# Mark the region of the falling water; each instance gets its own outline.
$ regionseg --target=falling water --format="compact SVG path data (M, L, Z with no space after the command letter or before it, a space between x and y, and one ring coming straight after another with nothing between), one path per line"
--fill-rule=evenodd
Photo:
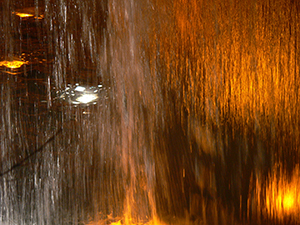
M299 169L299 119L298 82L300 54L298 50L300 19L300 2L292 0L217 0L213 1L195 0L140 0L109 0L105 1L71 0L1 0L0 47L0 223L5 225L26 224L100 224L121 225L154 224L296 224L300 222Z

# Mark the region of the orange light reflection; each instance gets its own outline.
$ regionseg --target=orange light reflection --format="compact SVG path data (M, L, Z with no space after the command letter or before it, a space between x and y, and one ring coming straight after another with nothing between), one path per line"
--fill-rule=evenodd
M166 224L159 221L155 219L144 223L138 222L134 222L130 219L126 218L128 219L122 220L118 220L120 221L110 223L110 225L166 225ZM105 221L96 221L98 222L92 221L94 222L91 222L85 225L96 225L109 224Z
M299 170L298 166L294 171L292 177L288 177L286 174L281 171L280 172L276 172L271 176L266 188L266 207L265 211L268 216L274 219L283 220L288 217L293 219L295 221L300 221L299 215L300 209L300 204L299 200L300 198L299 189L300 187Z
M17 12L13 12L11 13L21 18L27 18L34 17L34 18L39 20L44 19L44 15L42 14L37 15L39 16L35 16L35 14L33 10L32 9L32 8L27 9L29 10L23 11L24 10Z
M34 15L33 14L23 13L17 12L15 12L13 13L21 18L33 17Z
M284 196L283 201L283 208L288 211L292 211L291 210L295 205L295 193L292 193L292 191L287 192Z
M0 67L3 66L11 69L15 69L19 68L25 64L27 64L27 62L15 60L11 61L0 61Z
M154 218L144 222L139 221L139 222L134 221L134 219L127 215L123 215L125 216L121 219L122 218L111 218L111 216L109 215L107 220L90 221L90 222L85 225L101 225L105 224L116 225L166 225L166 223L162 222L158 219ZM117 222L112 222L112 221L116 221ZM181 222L180 224L182 224Z

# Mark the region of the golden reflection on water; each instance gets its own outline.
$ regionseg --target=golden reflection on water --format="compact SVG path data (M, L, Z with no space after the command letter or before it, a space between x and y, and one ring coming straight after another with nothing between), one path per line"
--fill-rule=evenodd
M256 157L253 148L255 140L247 139L255 126L255 137L268 144L269 151L265 154L273 155L280 161L280 157L288 152L298 152L299 138L299 102L298 98L299 84L298 76L299 72L299 53L296 47L300 37L299 30L300 23L294 8L286 5L284 0L278 0L275 5L270 5L265 1L239 1L229 1L181 0L169 5L168 0L152 1L154 10L150 12L153 19L149 29L149 43L147 51L150 67L153 77L159 74L162 81L162 96L168 98L169 90L175 90L177 94L175 108L187 112L189 121L204 118L206 124L217 124L218 128L222 125L222 121L231 120L233 128L229 127L219 134L226 135L227 130L233 129L233 133L240 131L241 140L245 141L245 146L251 146L238 162L226 161L223 165L238 164L245 167L234 167L234 170L240 172L237 177L243 177L242 170L245 169L248 158ZM300 197L299 192L300 183L298 167L290 177L281 170L269 176L266 185L258 184L252 207L257 204L257 216L262 212L267 218L283 220L288 217L299 222ZM136 222L129 213L125 214L120 218L112 218L110 225L165 225L152 217L147 222ZM255 145L258 157L253 160L259 177L264 158L262 147ZM20 68L27 62L17 61L1 61L0 65L12 69ZM223 161L222 150L224 146L230 149L224 137L224 143L220 140L216 140L221 147L217 149ZM199 200L203 214L202 218L204 224L209 224L209 219L205 219L206 212L205 203ZM214 212L220 211L217 200L211 204ZM165 191L167 201L176 197L172 193ZM18 17L31 17L35 15L15 12ZM209 155L213 155L214 146L210 146L205 153ZM275 140L284 147L274 151ZM94 225L109 224L100 220L87 225ZM166 166L161 168L161 174L166 174L170 168ZM288 150L284 148L290 140L292 144ZM190 127L197 136L196 129L192 123ZM163 18L168 17L158 25L157 19ZM166 104L164 111L168 112L168 106L174 106ZM207 173L213 177L213 171ZM157 86L153 85L154 93ZM278 136L278 131L284 134ZM162 181L167 178L162 175ZM242 181L236 185L242 186ZM157 206L151 203L153 209ZM230 217L224 213L224 218ZM242 127L238 131L237 126ZM201 147L205 145L203 140Z
M174 26L169 26L167 22L160 24L161 28L158 32L153 34L153 46L157 45L160 49L159 61L163 62L166 66L164 70L166 86L175 90L181 90L184 97L182 107L191 110L190 114L209 115L215 123L224 115L229 116L231 120L237 121L243 125L253 121L260 125L266 121L276 123L278 119L283 119L286 123L290 123L292 118L298 114L298 82L296 74L299 69L297 61L299 54L297 50L297 41L299 22L296 18L295 9L286 5L284 0L278 1L274 5L270 5L265 1L260 1L251 4L243 3L232 4L228 1L216 1L190 0L188 1L175 1L174 5L170 7L174 13ZM268 15L267 8L279 16ZM151 60L153 68L155 68L155 60ZM176 65L180 70L173 69L172 65ZM161 7L159 2L157 7Z
M271 165L276 162L282 162L286 166L287 155L298 159L300 135L299 124L299 53L298 46L300 34L299 29L300 23L298 17L299 13L296 8L289 5L286 0L279 0L271 4L267 1L227 1L182 0L174 2L172 6L165 1L156 1L155 10L153 18L158 18L162 15L170 15L171 19L158 24L154 19L150 34L152 42L149 46L150 64L155 78L159 64L164 64L160 72L163 85L166 91L162 94L168 99L169 90L175 90L178 97L178 106L194 121L195 116L209 126L216 127L215 135L228 135L228 131L232 131L233 139L240 139L240 149L235 153L243 155L244 159L240 159L241 167L235 167L235 171L249 170L245 162L253 160L253 174L259 178L264 174L268 159ZM268 182L267 188L261 184L256 186L257 191L264 196L251 203L260 209L256 216L261 217L261 209L267 218L278 219L286 217L292 217L299 222L299 181L297 169L291 179L282 171L262 182ZM228 138L218 140L218 157L222 158L223 149L229 152L234 152L233 146L228 145ZM230 158L225 164L233 164ZM242 187L245 180L240 179ZM238 184L239 177L234 180ZM164 11L167 5L169 10ZM160 50L157 56L156 49Z

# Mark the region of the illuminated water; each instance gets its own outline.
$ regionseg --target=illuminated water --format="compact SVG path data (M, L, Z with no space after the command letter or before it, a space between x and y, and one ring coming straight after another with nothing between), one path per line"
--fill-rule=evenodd
M299 135L299 119L298 82L300 55L299 50L300 2L291 0L251 0L247 1L227 0L203 1L109 0L105 1L69 0L20 1L0 0L0 47L0 224L8 225L23 224L109 224L114 225L157 224L300 224Z

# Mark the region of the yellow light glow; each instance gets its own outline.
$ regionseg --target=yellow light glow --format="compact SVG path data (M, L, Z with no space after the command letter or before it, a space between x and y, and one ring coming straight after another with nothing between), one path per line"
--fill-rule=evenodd
M0 61L0 67L3 66L11 69L15 69L19 68L25 64L27 64L27 62L15 60L11 61Z
M288 175L280 169L279 170L275 169L274 170L272 175L270 175L269 180L267 184L265 193L266 197L265 202L265 209L262 211L269 217L274 219L283 221L287 218L291 219L291 220L299 222L300 220L299 211L300 213L300 196L299 192L300 188L300 173L299 166L296 166L292 174L293 175ZM282 168L280 163L277 167Z
M284 197L283 202L283 206L285 210L289 210L293 207L295 202L294 199L294 194L291 192L289 192L285 194Z
M110 225L122 225L121 222L122 221L117 221L119 222L114 222Z
M15 12L14 14L20 17L21 18L33 17L35 15L27 13Z

